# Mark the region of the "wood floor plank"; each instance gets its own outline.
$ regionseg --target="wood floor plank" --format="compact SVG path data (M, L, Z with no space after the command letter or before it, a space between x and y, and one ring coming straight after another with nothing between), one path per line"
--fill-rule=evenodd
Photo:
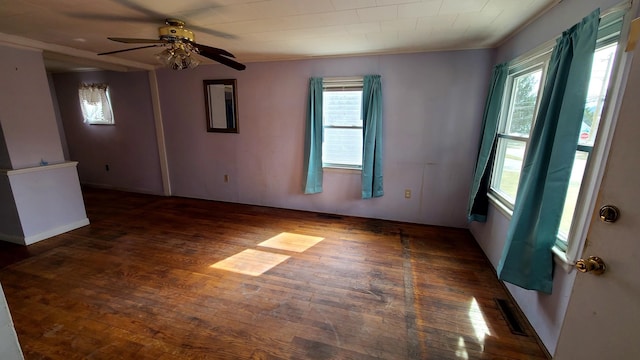
M512 334L495 302L494 298L508 298L485 257L467 230L182 198L154 196L88 188L83 190L90 225L27 247L0 244L0 278L26 359L382 359L546 359L534 337ZM228 270L262 267L251 275ZM277 265L268 261L284 256ZM250 255L241 259L235 255L245 252ZM229 267L216 267L222 260Z

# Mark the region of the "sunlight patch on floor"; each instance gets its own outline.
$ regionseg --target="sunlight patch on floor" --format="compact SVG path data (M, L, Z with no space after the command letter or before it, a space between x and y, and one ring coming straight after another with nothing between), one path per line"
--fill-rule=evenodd
M318 237L285 232L283 232L257 245L260 246L282 250L302 253L318 243L325 239L322 237Z
M237 273L254 276L258 276L290 258L290 256L268 252L250 249L247 249L243 251L218 262L210 266L212 268L235 272Z
M474 297L471 302L468 314L471 323L474 329L475 334L478 341L482 348L484 349L484 341L486 336L491 336L491 334L486 321L476 299Z
M458 344L458 348L457 348L455 353L458 358L465 359L469 359L468 353L466 350L466 345L464 340L463 337L459 337Z

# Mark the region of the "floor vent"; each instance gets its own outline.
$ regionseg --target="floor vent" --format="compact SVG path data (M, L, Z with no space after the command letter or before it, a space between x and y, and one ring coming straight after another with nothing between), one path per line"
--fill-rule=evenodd
M524 336L528 336L518 317L507 300L495 298L496 303L512 333L517 335Z

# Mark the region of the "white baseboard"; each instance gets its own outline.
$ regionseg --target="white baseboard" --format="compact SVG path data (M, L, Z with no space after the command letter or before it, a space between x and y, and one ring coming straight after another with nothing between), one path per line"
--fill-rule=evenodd
M25 245L29 245L34 243L57 235L79 228L90 224L88 217L84 219L65 225L34 235L29 236L24 238Z
M90 223L88 218L84 218L84 219L65 225L37 234L25 237L24 236L20 236L4 234L0 233L0 240L1 240L21 245L29 245L49 238L84 226L89 225Z

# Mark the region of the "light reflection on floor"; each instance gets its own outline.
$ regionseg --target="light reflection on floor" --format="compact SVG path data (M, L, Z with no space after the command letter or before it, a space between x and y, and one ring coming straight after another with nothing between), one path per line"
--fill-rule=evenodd
M469 359L468 354L466 350L466 345L463 337L461 336L460 335L458 342L458 348L457 348L455 353L458 358L465 359Z
M209 266L213 268L230 271L242 274L254 276L258 276L290 258L290 256L268 252L250 249L245 250Z
M276 266L290 258L290 256L271 252L251 249L247 249L243 251L218 262L210 266L212 268L224 270L252 276L259 276ZM273 237L258 244L258 246L286 251L301 253L307 250L325 238L284 232Z
M475 336L477 340L477 346L479 346L481 352L484 352L485 338L492 335L476 298L471 298L468 314L469 320L473 328ZM469 359L469 353L467 350L467 346L471 346L475 349L476 344L467 344L464 337L460 336L458 339L457 347L455 351L456 358L461 359ZM472 341L472 339L466 339Z
M491 333L488 327L478 303L474 297L471 302L468 314L471 324L473 327L478 343L484 351L484 344L486 336L491 336Z
M260 246L301 253L325 239L323 237L319 237L297 234L293 233L283 232L257 245Z

